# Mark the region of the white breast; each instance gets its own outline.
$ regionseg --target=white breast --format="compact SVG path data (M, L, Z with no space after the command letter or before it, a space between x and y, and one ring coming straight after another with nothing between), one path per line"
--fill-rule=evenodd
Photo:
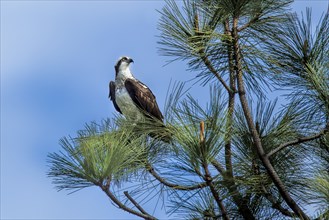
M140 110L135 104L132 100L129 94L124 86L123 87L116 89L115 99L117 104L125 117L128 117L135 120L139 120L143 118L144 118L144 116L140 111Z

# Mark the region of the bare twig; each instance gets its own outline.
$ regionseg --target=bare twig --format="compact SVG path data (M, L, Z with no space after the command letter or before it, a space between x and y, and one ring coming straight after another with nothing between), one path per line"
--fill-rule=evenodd
M305 142L311 141L317 139L321 137L328 132L328 128L326 128L324 129L318 133L310 136L297 138L297 139L290 141L280 145L280 146L274 149L267 154L267 157L270 157L280 151L287 147L294 145L301 144Z

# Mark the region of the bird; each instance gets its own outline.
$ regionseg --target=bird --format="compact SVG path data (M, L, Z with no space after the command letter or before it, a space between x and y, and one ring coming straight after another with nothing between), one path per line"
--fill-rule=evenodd
M115 81L110 81L109 86L109 97L112 102L116 110L127 118L137 121L140 121L146 118L150 118L154 120L157 120L163 123L164 118L158 106L155 95L152 92L149 87L134 77L133 73L131 72L130 65L134 62L133 59L127 56L123 56L118 59L115 65Z

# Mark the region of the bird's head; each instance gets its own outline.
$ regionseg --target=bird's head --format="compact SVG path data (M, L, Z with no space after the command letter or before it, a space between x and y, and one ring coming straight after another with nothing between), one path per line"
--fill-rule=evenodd
M135 62L130 57L124 56L122 57L120 57L117 62L115 66L115 70L116 74L117 77L119 73L124 74L131 74L130 71L129 67L132 62Z

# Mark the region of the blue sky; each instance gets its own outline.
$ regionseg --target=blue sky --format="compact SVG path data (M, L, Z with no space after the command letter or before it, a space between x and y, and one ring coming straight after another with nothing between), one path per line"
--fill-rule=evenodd
M105 195L98 189L94 187L69 195L65 191L57 192L46 175L47 169L46 157L49 152L57 152L60 148L58 141L61 137L69 135L74 136L77 130L82 129L85 123L111 117L115 111L108 99L108 82L114 78L114 65L119 56L128 55L134 59L133 71L137 77L151 88L156 95L161 109L163 109L166 93L170 80L188 80L193 78L193 73L187 72L185 63L177 62L164 66L168 58L159 55L157 49L158 34L157 23L160 15L157 11L164 5L164 1L1 1L1 219L133 219L133 216L113 207ZM328 6L328 0L311 1L296 1L293 5L293 10L300 12L310 5L316 22ZM207 88L197 87L197 94L207 96Z

